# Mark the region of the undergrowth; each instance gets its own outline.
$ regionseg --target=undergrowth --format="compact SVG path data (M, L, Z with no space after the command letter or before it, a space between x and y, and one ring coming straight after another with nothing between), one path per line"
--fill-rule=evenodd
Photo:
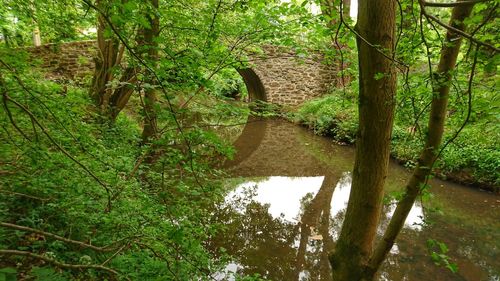
M474 116L460 133L457 138L450 142L435 165L435 173L442 178L448 178L459 182L497 190L500 183L500 134L500 129L498 125L498 116L490 114L485 114L486 110L476 107L476 111L472 112ZM336 89L328 95L304 103L298 110L289 114L289 118L295 122L305 125L320 135L330 136L338 142L351 144L355 142L358 124L357 107L355 93L357 85L353 83L350 87L343 89ZM414 110L407 100L400 100L398 104L391 142L391 155L410 168L414 167L423 145L423 139L426 133L427 120L425 114L421 115L419 121L407 116ZM453 137L464 119L458 106L451 106L444 138L445 143ZM478 105L485 100L491 99L487 106L494 107L498 100L486 94L477 95Z

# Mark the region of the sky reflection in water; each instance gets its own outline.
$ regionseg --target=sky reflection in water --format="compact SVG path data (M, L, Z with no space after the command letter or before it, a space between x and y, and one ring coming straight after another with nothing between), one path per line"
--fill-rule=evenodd
M294 177L272 176L262 181L248 181L240 184L231 192L226 197L226 204L233 204L234 202L247 194L250 188L256 193L251 199L261 204L269 204L269 213L275 218L282 218L290 222L300 222L301 200L308 195L316 196L324 180L324 176L310 177ZM331 203L331 216L335 217L347 207L351 185L351 177L349 173L345 173L335 187ZM421 205L417 202L411 210L405 223L405 227L420 230L423 222L423 211ZM388 218L392 217L396 207L394 200L392 202L387 213ZM242 214L244 211L244 206L240 206Z

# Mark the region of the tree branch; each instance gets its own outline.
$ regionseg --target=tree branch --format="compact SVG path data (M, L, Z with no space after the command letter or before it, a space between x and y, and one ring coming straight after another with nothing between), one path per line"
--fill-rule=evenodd
M475 38L471 35L461 30L451 26L443 22L435 16L428 13L425 9L425 2L421 0L419 2L421 7L421 11L424 16L429 20L431 20L435 22L446 29L464 37L477 44L487 48L491 49L496 52L500 52L500 49L486 42L481 41ZM471 2L473 3L468 3L468 5L472 5L476 1L458 1L457 3L467 2Z
M24 226L8 223L4 222L0 222L0 226L17 230L35 233L42 235L61 241L72 244L77 245L84 248L88 248L97 251L102 252L106 252L115 250L113 247L109 246L100 247L92 245L79 241L71 239L66 238L55 234L32 228Z
M460 6L476 4L476 3L487 2L492 0L464 0L466 1L448 2L422 2L424 6L429 7L439 7L443 8Z
M111 201L111 191L106 183L105 183L86 166L74 157L59 144L55 140L48 132L48 131L40 122L31 111L26 108L26 107L15 100L11 98L5 93L3 95L4 99L8 100L14 104L31 117L36 124L40 127L42 131L47 137L60 151L74 162L79 166L86 172L104 188L107 194L107 207L106 211L109 212L111 209L112 202Z
M63 263L45 256L25 251L13 250L0 250L0 255L10 255L25 256L30 257L44 261L56 267L67 269L80 270L84 270L93 269L105 271L110 273L114 275L118 275L118 272L116 270L100 265L92 264L88 265L80 264L71 264Z

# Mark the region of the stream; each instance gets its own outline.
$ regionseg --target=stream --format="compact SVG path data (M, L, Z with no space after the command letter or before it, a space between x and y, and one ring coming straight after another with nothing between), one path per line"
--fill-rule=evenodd
M237 276L258 274L263 278L271 280L331 280L327 253L333 249L341 227L350 191L352 166L354 162L354 148L333 143L331 139L315 135L311 131L283 120L266 119L249 121L234 144L237 152L234 158L225 164L225 169L231 176L226 181L228 192L223 203L214 211L214 222L223 224L225 229L208 242L209 248L218 254L222 248L235 259L224 270L213 277L217 280L235 280ZM500 281L500 196L444 181L434 179L429 181L432 191L415 204L397 241L379 272L378 280L405 281L435 280ZM391 161L386 186L385 204L378 233L382 234L394 211L396 200L410 175L410 171Z

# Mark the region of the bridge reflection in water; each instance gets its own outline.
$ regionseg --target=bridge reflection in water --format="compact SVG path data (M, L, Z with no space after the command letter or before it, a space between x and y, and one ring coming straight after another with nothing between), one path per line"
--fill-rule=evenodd
M263 277L274 280L331 280L328 254L333 248L341 226L349 194L351 181L350 172L354 157L353 148L335 145L328 139L312 135L308 130L280 120L269 120L251 119L235 143L237 153L234 159L225 163L225 168L234 178L227 181L233 188L224 201L215 211L214 220L226 226L226 230L208 242L210 248L215 252L222 247L236 259L228 265L227 270L216 275L216 279L231 278L231 272L250 274L258 273ZM430 237L422 234L434 235L434 228L423 223L424 214L421 204L416 204L408 219L404 230L382 270L380 280L482 280L478 279L467 279L444 268L435 266L429 257L425 241ZM408 175L399 167L392 164L387 190L394 190L393 186L401 186ZM459 260L463 268L476 272L476 276L488 276L487 270L468 258ZM385 228L394 210L394 203L384 207L380 232Z

